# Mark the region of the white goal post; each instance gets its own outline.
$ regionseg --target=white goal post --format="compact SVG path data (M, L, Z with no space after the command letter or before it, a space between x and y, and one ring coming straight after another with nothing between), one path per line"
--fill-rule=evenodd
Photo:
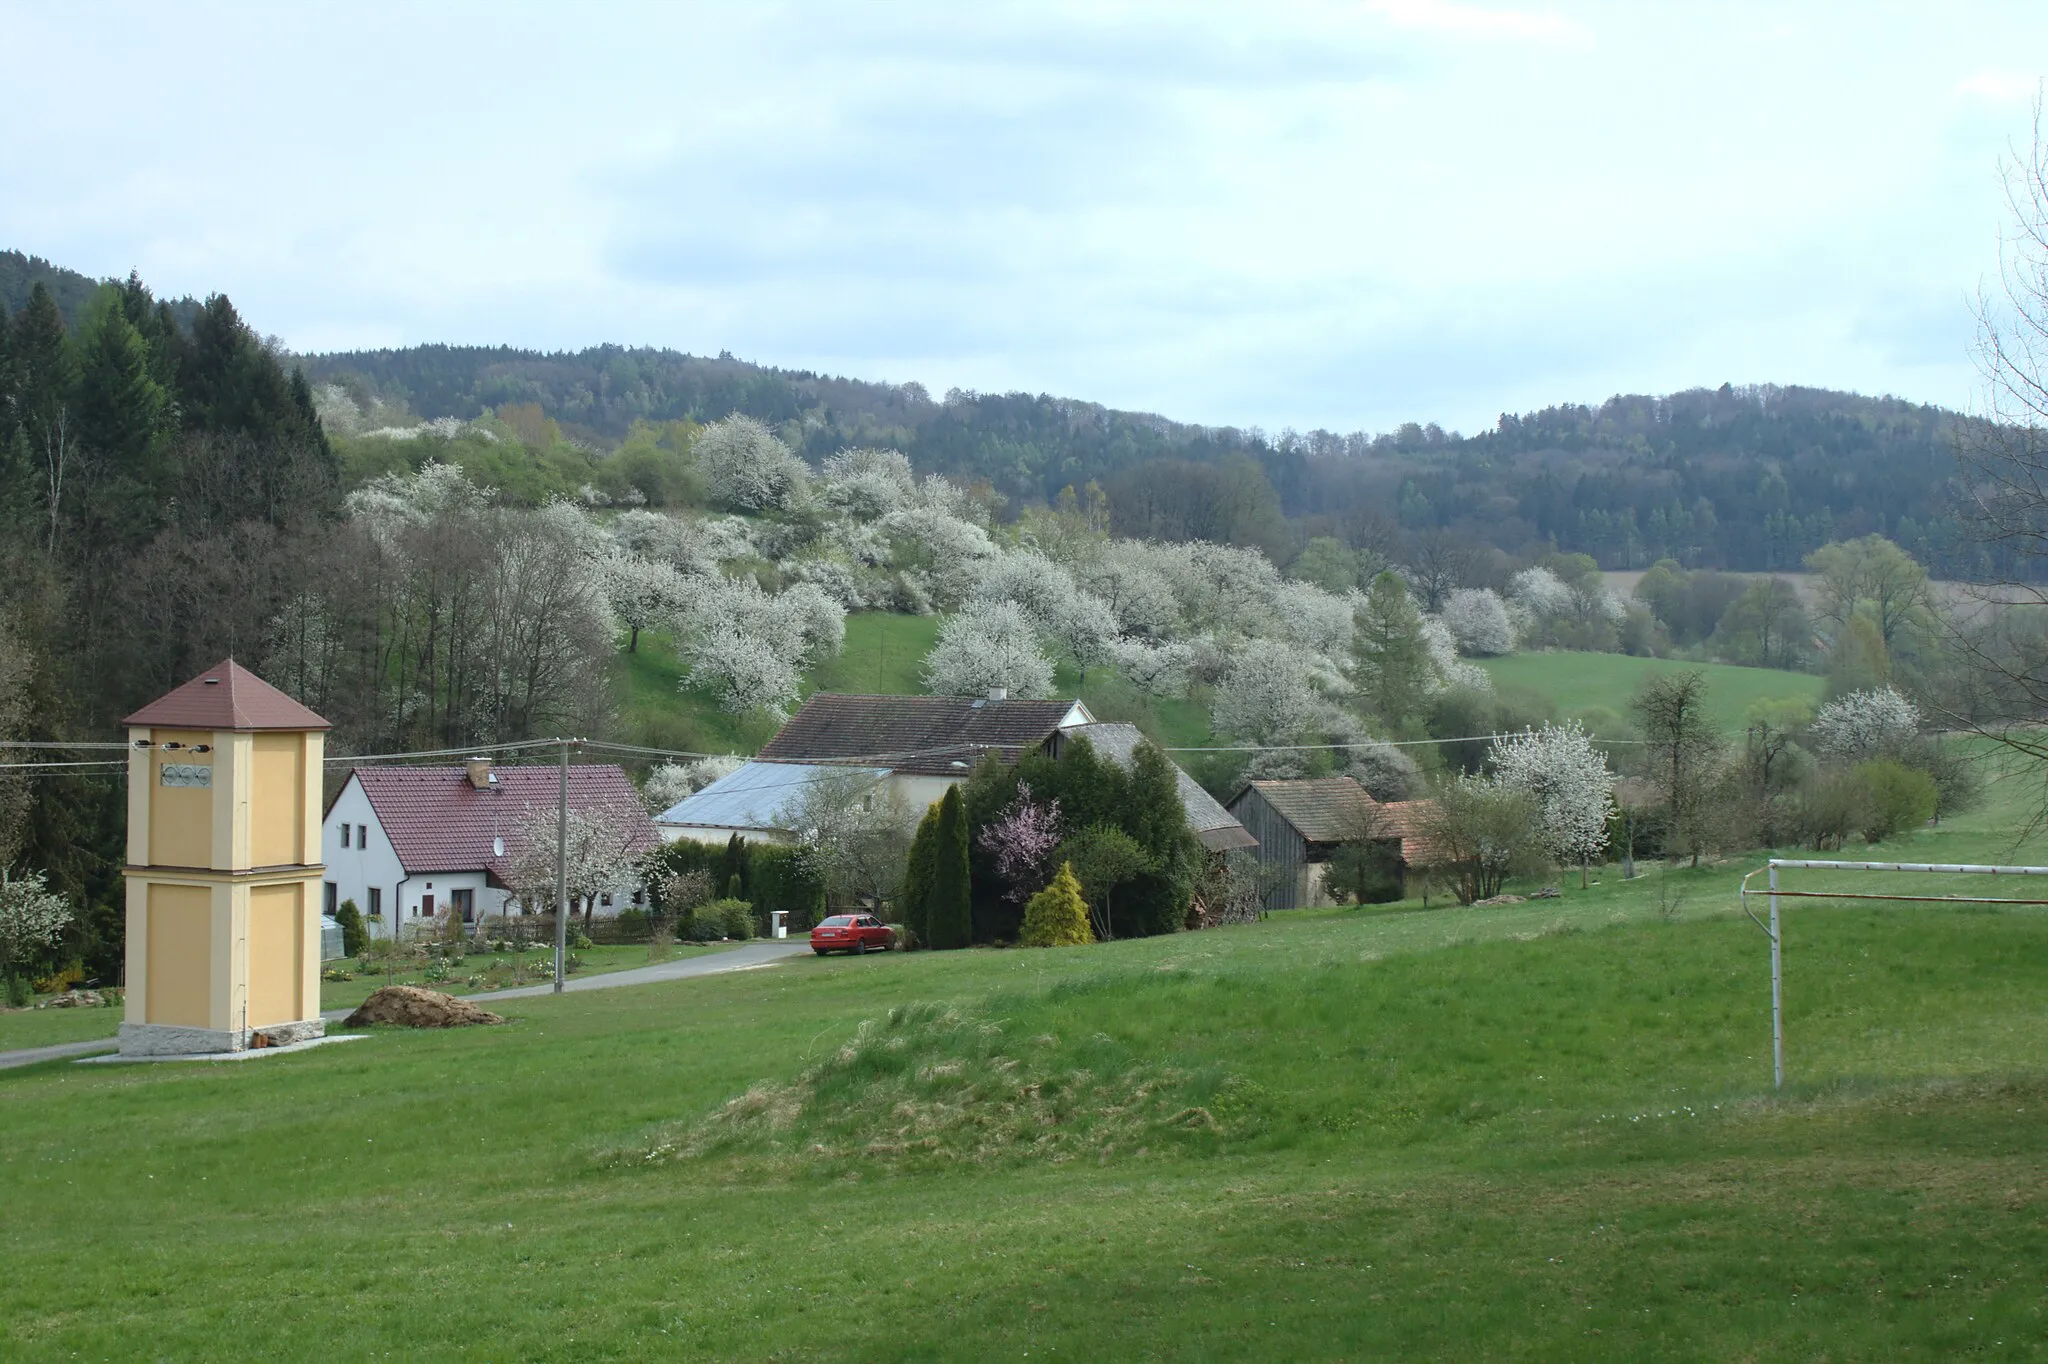
M1781 1089L1784 1079L1780 900L1798 898L1893 901L1939 904L1981 904L2048 907L2048 900L1971 896L1924 896L1841 891L1796 891L1781 889L1779 871L1795 869L1849 871L1910 872L2032 877L2048 876L2048 866L2024 866L1866 862L1774 858L1743 876L1738 890L1744 912L1766 933L1771 945L1772 1037L1774 1089ZM1767 871L1768 925L1747 908L1752 876Z

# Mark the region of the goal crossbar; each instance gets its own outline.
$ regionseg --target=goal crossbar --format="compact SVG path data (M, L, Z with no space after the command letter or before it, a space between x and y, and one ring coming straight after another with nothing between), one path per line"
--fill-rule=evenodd
M1802 898L1912 902L1935 904L1982 904L2027 907L2048 906L2048 899L2029 899L1947 895L1925 896L1842 891L1793 891L1780 888L1780 870L1868 871L2006 876L2048 876L2048 866L1872 862L1774 858L1743 876L1738 891L1743 910L1770 939L1771 955L1774 1088L1782 1088L1784 1075L1782 997L1782 954L1780 900ZM1748 897L1760 892L1768 897L1768 925L1748 908ZM1756 892L1749 887L1752 877L1768 872L1768 890Z

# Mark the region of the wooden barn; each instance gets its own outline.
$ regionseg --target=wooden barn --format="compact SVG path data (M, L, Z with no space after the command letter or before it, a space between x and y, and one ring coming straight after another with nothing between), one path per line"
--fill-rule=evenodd
M1387 850L1405 885L1406 871L1427 861L1418 825L1425 802L1377 803L1356 780L1343 777L1252 781L1229 802L1228 811L1256 840L1267 909L1288 909L1333 903L1324 881L1328 863L1342 845L1363 840L1389 845Z

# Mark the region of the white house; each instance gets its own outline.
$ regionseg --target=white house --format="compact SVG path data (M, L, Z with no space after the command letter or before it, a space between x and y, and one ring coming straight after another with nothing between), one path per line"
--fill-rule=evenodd
M353 770L323 820L324 911L332 916L343 901L354 901L372 932L385 935L451 910L465 922L505 914L512 892L507 880L525 826L557 806L559 771L555 766L495 767L488 758L473 758L460 767L363 767ZM570 767L568 797L571 809L598 814L629 829L638 850L652 850L659 841L630 780L616 764L585 764ZM624 888L589 907L573 901L571 910L610 914L645 897L641 890Z

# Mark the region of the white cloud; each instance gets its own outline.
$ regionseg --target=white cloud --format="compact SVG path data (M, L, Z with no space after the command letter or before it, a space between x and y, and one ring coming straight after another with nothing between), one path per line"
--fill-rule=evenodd
M2023 75L2004 70L1988 69L1974 73L1957 84L1957 92L2001 104L2023 104L2033 99L2042 89L2041 77Z
M1591 37L1588 29L1567 20L1553 10L1506 9L1458 3L1448 0L1374 0L1365 7L1400 29L1482 39L1558 43L1583 43Z

